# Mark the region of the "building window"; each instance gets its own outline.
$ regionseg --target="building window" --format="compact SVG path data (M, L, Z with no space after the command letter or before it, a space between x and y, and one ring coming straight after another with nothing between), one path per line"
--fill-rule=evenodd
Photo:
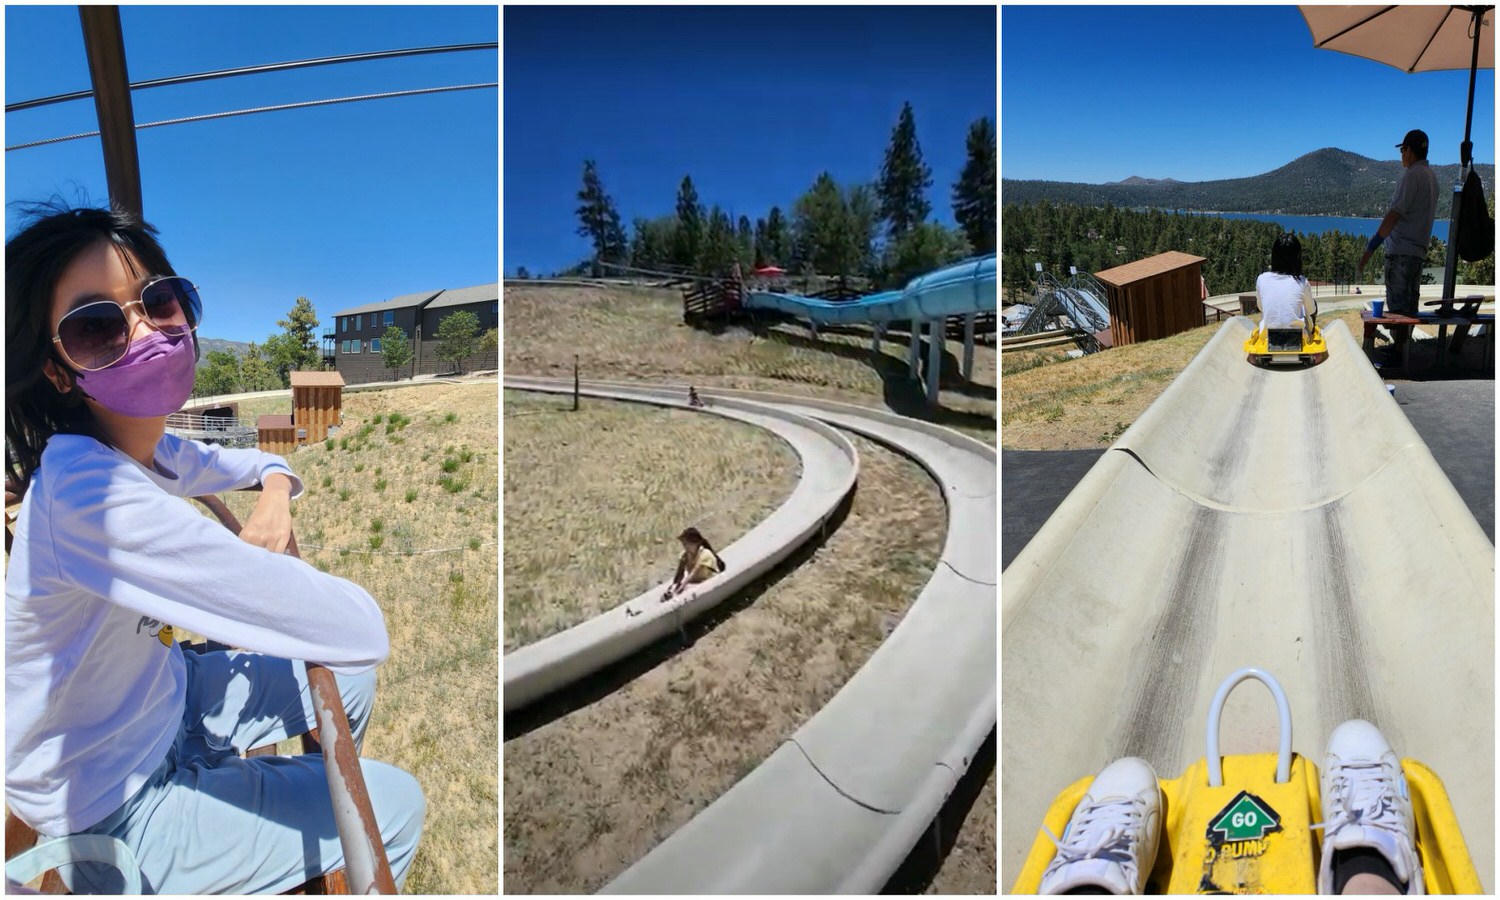
M377 325L377 314L373 312L369 314L369 328L374 329Z
M370 352L375 353L381 352L381 340L377 338L370 341Z
M343 333L347 333L348 327L349 322L347 317L344 317L339 320L340 322L340 331Z
M384 312L383 323L386 326L390 326L394 324L394 311L387 310L389 311Z
M361 352L361 341L357 339L350 342L351 347L349 352L352 354L357 354Z

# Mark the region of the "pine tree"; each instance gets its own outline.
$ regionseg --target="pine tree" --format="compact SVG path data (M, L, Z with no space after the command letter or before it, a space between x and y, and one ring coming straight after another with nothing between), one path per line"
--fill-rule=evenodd
M679 188L676 204L676 232L672 261L679 266L691 267L697 263L704 238L704 213L690 175L686 175Z
M953 214L976 253L993 253L996 247L997 209L996 176L996 138L993 124L987 116L971 124L966 141L967 159L958 181L952 187Z
M881 218L889 222L889 232L892 239L898 239L914 226L924 220L932 208L925 197L925 191L932 183L930 168L923 164L910 102L905 102L886 151L878 186Z
M697 263L698 271L714 275L722 275L728 272L738 257L737 243L734 228L728 215L716 205L712 209L708 218L708 226Z
M741 215L738 220L737 229L737 243L738 257L743 271L754 267L755 255L755 242L749 217Z
M792 260L792 250L788 234L787 223L779 206L772 206L766 220L766 232L764 254L765 262L785 268L789 266Z
M576 233L591 240L596 260L618 262L624 259L627 247L624 231L613 200L605 191L593 160L586 160L584 164L583 185L576 196L581 205L576 210L580 223Z
M802 263L810 264L814 271L829 275L855 274L868 268L871 257L871 242L878 224L878 203L872 191L862 184L842 191L830 174L825 171L796 203L794 230L796 248L793 255Z

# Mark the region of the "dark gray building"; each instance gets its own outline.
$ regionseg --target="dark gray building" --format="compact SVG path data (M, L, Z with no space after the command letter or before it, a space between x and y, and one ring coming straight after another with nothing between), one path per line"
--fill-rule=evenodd
M437 330L445 317L461 310L470 311L479 322L479 335L498 327L498 282L471 287L414 293L338 311L333 315L333 331L323 333L324 356L350 385L423 374L441 374L455 371L453 361L438 358ZM385 367L380 343L389 327L400 328L413 348L413 360L398 373ZM477 351L462 361L463 372L498 368L498 350Z

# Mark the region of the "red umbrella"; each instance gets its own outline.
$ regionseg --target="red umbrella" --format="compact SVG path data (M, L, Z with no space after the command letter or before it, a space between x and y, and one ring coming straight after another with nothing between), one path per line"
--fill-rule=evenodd
M753 270L754 274L759 275L785 275L785 270L779 267L773 266L762 266Z

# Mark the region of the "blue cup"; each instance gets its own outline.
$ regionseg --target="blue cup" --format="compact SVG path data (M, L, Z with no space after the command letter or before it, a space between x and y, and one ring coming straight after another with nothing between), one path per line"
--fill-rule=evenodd
M1371 306L1372 316L1375 318L1380 318L1383 314L1385 301L1382 298L1377 300L1371 300Z

